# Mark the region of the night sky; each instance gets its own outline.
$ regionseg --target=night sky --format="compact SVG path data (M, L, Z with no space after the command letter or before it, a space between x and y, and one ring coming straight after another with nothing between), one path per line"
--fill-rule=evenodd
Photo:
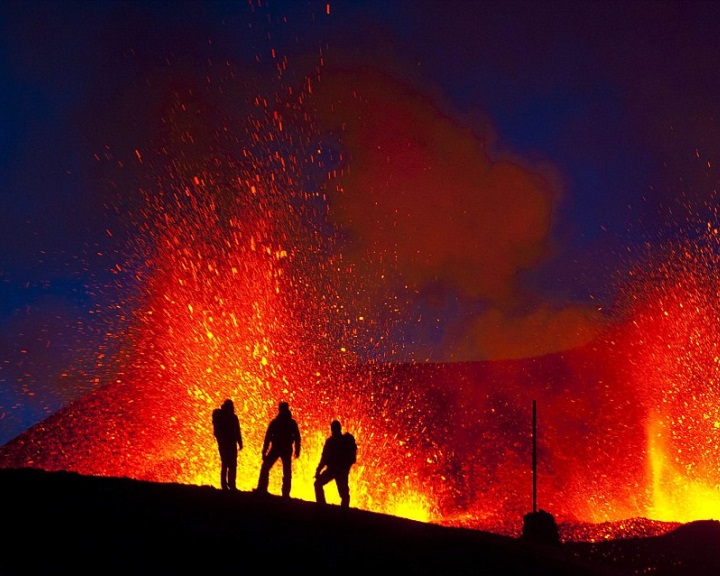
M0 8L0 195L0 445L107 379L108 362L98 369L97 356L111 357L141 288L139 240L145 230L135 217L140 190L159 173L147 158L162 149L163 120L180 94L195 106L193 128L222 152L217 132L235 145L249 135L233 136L233 119L246 117L254 97L265 94L297 94L311 76L316 109L309 140L324 169L307 171L304 185L310 190L328 190L328 227L347 240L345 258L356 267L360 299L385 330L383 339L358 344L357 357L377 361L452 361L524 358L580 347L614 321L629 290L629 270L646 265L671 242L691 240L715 222L716 157L720 144L716 115L720 82L720 42L716 29L720 8L715 2L513 2L431 1L41 2L4 2ZM183 156L188 172L204 158ZM321 174L343 169L342 175L327 181Z

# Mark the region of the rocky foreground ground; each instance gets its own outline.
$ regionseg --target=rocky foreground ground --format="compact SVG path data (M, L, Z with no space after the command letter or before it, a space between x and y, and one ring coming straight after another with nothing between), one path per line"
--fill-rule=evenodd
M475 530L443 527L355 509L343 510L333 505L321 507L311 502L243 492L226 492L213 487L158 483L25 468L0 470L0 487L3 500L2 574L40 573L46 570L71 570L77 574L168 574L177 570L188 571L225 569L240 573L274 574L282 572L368 574L486 575L535 574L560 575L607 575L652 574L662 576L714 575L720 573L720 523L714 521L690 523L662 536L595 543L565 542L552 546Z

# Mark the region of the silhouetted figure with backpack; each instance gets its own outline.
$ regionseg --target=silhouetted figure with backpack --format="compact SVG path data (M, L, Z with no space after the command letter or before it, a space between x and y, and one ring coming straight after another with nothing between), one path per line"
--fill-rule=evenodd
M212 414L213 432L217 441L221 463L221 489L226 490L236 490L236 482L238 450L242 450L243 444L239 420L234 411L234 405L231 399L226 399L220 408L214 410Z
M289 498L292 480L292 456L299 457L301 446L301 438L298 425L293 417L287 402L280 402L277 416L269 423L265 436L262 451L262 464L257 487L255 491L262 494L268 493L269 478L270 470L277 460L281 460L283 469L282 484L282 497Z
M337 420L333 420L331 424L331 435L325 442L320 461L316 470L314 486L315 490L316 501L321 504L326 504L324 486L334 480L341 499L341 507L348 508L350 503L349 480L349 473L352 466L356 461L357 446L353 435L347 432L343 434L341 423Z

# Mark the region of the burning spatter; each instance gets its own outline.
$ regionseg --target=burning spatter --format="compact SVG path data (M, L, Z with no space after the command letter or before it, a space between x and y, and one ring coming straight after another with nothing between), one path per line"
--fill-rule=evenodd
M271 95L258 92L227 114L208 94L228 86L211 82L203 89L172 86L165 95L157 137L121 162L110 153L97 156L130 174L121 184L139 183L122 206L132 235L114 271L126 298L114 303L113 324L95 357L99 388L2 448L0 466L30 466L171 482L218 485L219 462L210 427L210 412L226 398L234 399L245 437L237 485L244 491L256 485L263 431L280 400L288 400L304 436L302 457L296 461L292 496L312 500L312 475L331 420L338 417L360 442L359 460L351 475L353 506L433 522L518 533L522 515L530 509L530 404L537 399L540 412L539 502L562 522L622 522L635 517L680 521L716 516L717 394L715 231L709 229L705 242L689 243L647 263L649 273L627 285L634 301L622 321L605 333L590 310L536 309L535 314L518 315L516 274L537 265L547 253L556 191L551 181L515 163L492 161L476 137L415 96L398 100L374 86L340 84L342 99L313 100L315 77L296 87L285 84ZM393 348L405 345L397 331L412 318L411 294L441 292L489 302L471 323L471 348L495 361L448 364L392 364ZM520 336L550 334L534 358L517 352L533 348ZM343 137L334 142L322 132L339 119ZM340 112L321 117L329 102ZM276 64L282 78L287 63L279 57ZM275 473L270 490L279 491Z
M684 239L670 242L643 268L636 269L628 298L630 311L620 345L627 347L629 377L634 384L636 401L645 413L647 488L651 496L645 515L656 519L682 521L717 518L720 514L720 449L719 435L720 427L720 345L717 326L720 315L720 285L718 281L720 267L717 225L709 221L703 231L689 233Z

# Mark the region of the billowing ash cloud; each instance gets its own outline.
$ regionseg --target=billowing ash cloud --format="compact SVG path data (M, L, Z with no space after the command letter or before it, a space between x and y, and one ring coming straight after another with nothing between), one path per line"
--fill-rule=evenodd
M403 295L392 298L393 304L418 315L417 326L445 317L452 303L464 302L474 312L458 314L442 328L438 341L442 350L438 359L490 359L530 356L569 348L591 340L599 321L595 309L538 302L522 284L522 275L540 267L553 252L552 230L554 214L561 192L551 171L531 169L516 159L494 158L488 148L490 133L478 134L471 126L447 115L426 96L387 76L365 69L325 74L315 91L320 130L336 136L343 150L342 167L330 183L331 215L347 235L346 254L363 276L366 290L401 290Z

